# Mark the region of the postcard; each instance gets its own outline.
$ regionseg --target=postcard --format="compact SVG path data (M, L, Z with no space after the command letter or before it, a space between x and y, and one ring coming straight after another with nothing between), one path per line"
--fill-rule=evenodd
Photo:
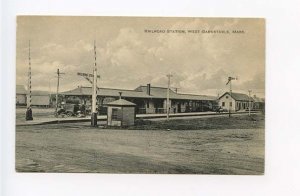
M182 17L53 16L17 16L16 75L16 118L15 167L17 172L66 173L120 173L143 174L201 174L234 175L264 175L265 159L265 18L206 18Z

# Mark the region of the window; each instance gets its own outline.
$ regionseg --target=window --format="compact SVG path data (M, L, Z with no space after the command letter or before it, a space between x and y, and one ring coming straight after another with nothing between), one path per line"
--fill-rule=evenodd
M230 106L232 106L232 102L230 102Z
M224 107L225 106L225 102L222 102L222 106Z
M147 108L149 108L149 100L147 100Z
M121 110L117 108L112 108L112 120L121 120L122 115L121 114Z
M228 99L228 96L226 96L226 99Z

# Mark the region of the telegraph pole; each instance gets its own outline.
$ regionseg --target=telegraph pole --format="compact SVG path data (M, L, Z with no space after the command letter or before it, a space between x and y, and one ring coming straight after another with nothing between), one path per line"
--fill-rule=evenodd
M96 55L96 41L94 41L94 61L93 78L93 86L92 90L93 88L92 97L92 108L91 125L94 127L98 126L97 125L97 111L96 107L97 97L97 72Z
M31 105L31 96L32 92L31 87L31 60L30 45L30 41L29 39L29 43L28 58L28 79L27 96L27 106L26 117L25 115L26 120L33 120Z
M249 105L248 109L249 113L249 117L251 114L251 106L250 108L251 100L251 90L248 90L249 94Z
M57 69L57 83L56 98L56 106L55 113L57 116L58 108L58 100L59 88L59 84L60 86L59 80L61 76L59 75L64 74L66 74L59 71L61 70Z
M168 83L167 94L167 105L166 103L167 109L167 120L169 120L170 105L169 103L170 101L170 78L173 76L170 74L167 75L168 79Z
M51 107L52 103L51 98L52 95L51 90L51 85L50 81L51 83L51 78L49 78L49 98L50 102L49 102Z
M228 85L229 84L230 93L230 97L229 110L229 118L231 117L232 103L232 99L233 101L232 96L232 85L231 81L233 80L237 80L237 76L236 78L232 77L228 77L228 82L225 84Z

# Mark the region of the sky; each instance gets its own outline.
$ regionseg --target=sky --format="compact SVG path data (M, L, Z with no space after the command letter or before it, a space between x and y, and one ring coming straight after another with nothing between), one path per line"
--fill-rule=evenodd
M77 75L77 72L92 73L94 62L94 41L96 42L98 74L102 77L98 81L98 87L129 89L133 89L139 86L149 83L153 86L167 87L167 74L172 73L171 88L178 88L178 92L218 96L230 89L226 83L230 75L239 79L232 81L233 92L248 93L248 90L260 97L264 97L265 89L265 19L211 18L170 18L148 17L128 17L48 16L17 16L17 32L16 83L27 86L28 74L28 61L29 39L31 47L32 90L56 91L57 80L56 75L57 68L64 73L60 79L60 91L70 90L80 86L91 86L91 84L82 77Z

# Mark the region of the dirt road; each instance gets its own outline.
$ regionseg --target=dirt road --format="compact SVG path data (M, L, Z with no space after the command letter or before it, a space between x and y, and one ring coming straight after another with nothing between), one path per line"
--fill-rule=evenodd
M220 130L174 130L170 131L154 130L121 130L93 128L87 124L80 124L42 125L34 126L18 126L16 132L16 170L20 172L90 172L113 173L166 173L207 174L263 174L264 170L264 128L252 129L237 129L239 128Z

